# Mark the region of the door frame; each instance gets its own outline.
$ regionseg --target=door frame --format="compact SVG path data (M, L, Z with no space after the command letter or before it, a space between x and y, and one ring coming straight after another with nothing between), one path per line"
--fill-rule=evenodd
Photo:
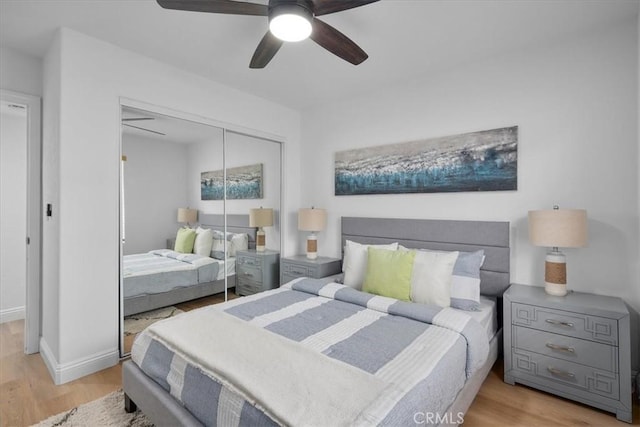
M0 100L25 105L27 109L27 204L25 208L27 217L26 228L26 263L27 267L26 276L24 349L26 354L39 353L39 344L41 332L41 298L42 244L42 143L41 112L41 97L7 90L0 88Z

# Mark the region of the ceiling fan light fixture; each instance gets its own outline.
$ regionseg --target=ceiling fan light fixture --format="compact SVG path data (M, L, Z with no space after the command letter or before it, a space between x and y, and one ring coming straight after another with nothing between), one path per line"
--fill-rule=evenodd
M276 37L283 41L292 42L301 41L309 37L312 31L311 21L313 17L312 13L302 6L289 4L290 5L282 5L273 9L270 14L269 25L270 32Z

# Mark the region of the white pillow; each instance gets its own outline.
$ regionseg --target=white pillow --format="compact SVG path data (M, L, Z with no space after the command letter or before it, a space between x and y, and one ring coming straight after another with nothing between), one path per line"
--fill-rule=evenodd
M245 233L240 233L236 234L232 233L228 233L228 235L231 235L230 244L229 256L235 257L237 251L248 250L248 235ZM226 237L229 238L229 236Z
M449 307L451 303L450 299L451 295L452 273L458 256L458 252L436 252L417 250L415 255L411 281L411 301L424 304L433 304L443 307Z
M343 284L361 291L367 269L368 255L368 248L370 247L393 250L397 250L398 246L397 242L384 245L367 245L347 240L346 242L344 255L343 266L344 275Z
M470 311L478 311L480 304L480 269L485 260L484 250L480 250L473 252L459 251L453 268L450 292L450 307ZM418 249L421 251L446 254L451 252L426 249ZM400 245L400 249L408 249Z
M248 235L245 233L235 233L227 232L226 237L227 242L226 249L226 253L227 257L235 257L238 250L248 250ZM213 243L211 251L211 257L219 259L225 259L225 243L224 234L220 231L213 231Z
M213 243L213 230L199 227L196 230L196 237L195 239L193 253L202 256L209 257L210 255Z
M220 259L225 260L225 242L224 235L221 231L213 230L213 237L211 253L212 258ZM227 256L230 249L229 245L227 245Z

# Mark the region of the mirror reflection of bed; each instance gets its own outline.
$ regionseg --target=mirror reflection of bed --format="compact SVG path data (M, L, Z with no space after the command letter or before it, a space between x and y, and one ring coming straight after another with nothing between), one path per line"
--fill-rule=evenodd
M152 323L190 310L225 301L225 297L231 300L237 296L233 291L236 285L236 251L255 248L255 228L249 226L249 215L226 215L226 239L224 231L224 215L199 213L197 227L191 223L192 228L182 227L177 231L175 239L167 239L167 249L158 249L143 253L130 254L123 257L124 327L124 351L129 352L136 335ZM179 236L196 235L188 249L183 246L188 239ZM228 291L225 295L225 283Z
M255 249L256 227L249 227L249 210L263 205L274 209L276 217L280 207L280 143L238 133L209 124L186 120L132 107L122 106L122 149L121 210L122 253L121 356L129 353L136 334L151 323L180 313L235 298L235 251ZM241 200L225 200L224 192L217 188L220 197L213 197L202 190L203 173L210 172L223 178L222 170L259 164L261 172L261 185L266 182L259 196ZM279 223L268 229L268 248L280 252Z

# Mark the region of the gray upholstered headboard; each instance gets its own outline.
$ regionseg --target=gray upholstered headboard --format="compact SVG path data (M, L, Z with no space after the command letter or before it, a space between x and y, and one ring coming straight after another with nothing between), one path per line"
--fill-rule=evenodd
M256 236L257 228L249 226L249 215L235 214L226 214L227 226L227 231L234 233L246 233L249 237L249 249L255 249L256 241ZM202 227L204 227L222 231L224 230L224 214L208 214L199 212L199 222Z
M499 296L510 286L510 275L509 222L471 221L379 218L342 217L342 249L346 240L369 244L381 244L395 242L410 248L421 248L439 250L473 251L481 249L485 250L485 260L481 270L481 291L482 295Z

